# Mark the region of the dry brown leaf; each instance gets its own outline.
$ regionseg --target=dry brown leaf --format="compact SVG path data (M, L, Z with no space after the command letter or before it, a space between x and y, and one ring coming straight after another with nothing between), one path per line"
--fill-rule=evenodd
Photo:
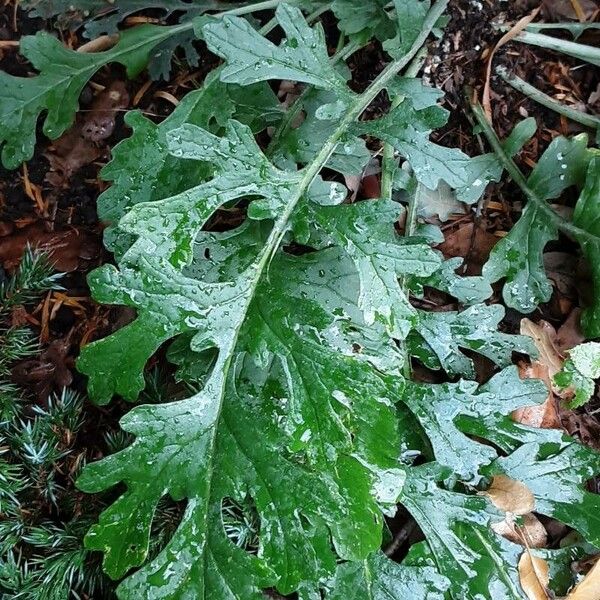
M85 114L81 129L83 137L91 141L100 141L108 138L114 132L116 112L127 107L129 103L129 94L123 81L114 81L101 93L96 97L89 111Z
M546 547L548 539L548 535L544 526L534 514L529 513L521 517L522 524L516 525L513 515L507 515L504 520L493 524L492 528L497 534L502 536L514 543L531 548L542 548Z
M544 8L544 15L547 21L563 21L566 19L577 19L583 22L593 17L594 13L598 10L598 6L594 0L553 0L550 2L546 2Z
M585 341L585 337L581 331L580 324L581 309L575 308L569 315L563 325L558 329L555 341L555 345L560 351L562 353L572 348Z
M41 223L34 223L8 236L0 238L0 264L5 269L11 271L19 265L25 248L29 244L49 254L51 262L58 271L71 272L77 269L83 261L96 259L101 251L101 245L98 237L82 229L71 229L50 232L46 231Z
M561 370L564 362L564 358L559 351L554 342L556 338L556 330L547 322L542 320L537 324L526 318L521 320L520 331L521 335L526 335L532 338L539 352L539 357L536 361L541 363L548 368L548 375L550 380Z
M534 556L528 551L522 554L518 564L519 579L523 590L529 600L548 600L550 596L547 590L549 581L549 566L546 561L538 557Z
M585 577L567 596L566 600L600 600L600 561L597 561Z
M467 275L477 275L481 274L481 267L488 260L491 250L498 241L497 237L480 227L475 228L474 224L471 222L460 225L457 229L446 235L445 241L438 246L446 258L457 257L468 257L467 270Z
M71 343L69 336L63 339L54 339L39 356L21 361L14 366L11 371L11 379L16 383L32 390L37 396L39 401L42 405L46 402L52 390L66 387L72 384L73 376L71 371L73 360L70 355Z
M554 284L557 290L562 295L574 299L577 295L577 257L566 252L556 252L548 252L543 255L544 268L548 277Z
M546 400L542 404L520 408L513 412L511 416L516 422L533 427L544 428L561 428L561 423L558 412L556 397L550 392ZM540 363L536 362L532 364L519 363L519 374L522 379L526 379L530 378L543 380L548 390L550 390L550 382L548 376L548 369Z
M480 493L489 498L495 506L505 512L517 515L524 515L533 511L535 504L535 499L532 493L526 485L505 475L501 474L493 477L490 487L485 491Z
M563 353L563 347L559 346L558 335L553 326L544 320L535 323L526 318L521 321L520 333L532 338L540 356L531 364L532 368L538 370L540 378L544 380L548 389L557 397L567 401L571 400L574 392L569 388L561 388L555 385L554 380L555 375L561 371L566 357ZM549 401L554 400L553 405L558 409L555 399L550 397ZM575 325L572 321L569 326L573 327ZM562 343L567 342L564 337ZM565 336L566 330L562 330Z

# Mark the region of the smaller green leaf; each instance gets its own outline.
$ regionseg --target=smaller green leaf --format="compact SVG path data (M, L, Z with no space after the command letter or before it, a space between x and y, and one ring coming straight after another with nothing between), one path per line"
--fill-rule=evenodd
M286 38L278 47L258 33L246 19L227 16L218 21L209 23L202 28L203 36L210 50L225 59L227 63L221 74L221 81L243 85L271 79L287 79L311 84L322 89L335 89L347 92L345 81L330 65L323 30L320 24L311 29L299 9L285 4L280 4L275 13L276 19L286 33Z
M43 111L47 112L43 126L43 133L51 139L57 139L72 125L78 106L79 95L90 78L103 66L112 62L118 62L124 66L129 77L135 77L146 65L154 48L173 34L177 27L163 27L151 25L142 25L122 32L118 43L108 51L93 53L76 52L64 47L59 40L45 32L23 37L20 43L21 52L40 73L36 77L22 78L0 72L0 136L2 148L2 162L8 168L13 168L32 157L35 143L37 119Z
M519 153L528 141L535 135L537 128L537 123L534 117L529 117L524 119L516 124L507 138L502 143L505 152L510 156L514 156Z
M503 290L503 298L507 306L526 313L533 312L540 302L548 302L552 293L552 286L546 275L543 259L543 251L548 242L557 239L558 231L555 223L541 215L541 210L532 201L526 205L518 222L513 226L508 235L501 239L493 248L488 261L483 268L483 276L492 283L504 277L506 281Z
M574 408L581 406L590 400L595 390L595 380L600 378L600 343L594 342L588 342L579 345L568 351L569 358L565 362L561 371L554 376L554 383L563 389L570 389L574 391L574 397L569 404Z
M355 131L375 136L391 144L400 155L408 160L417 180L431 190L435 190L442 180L458 191L458 200L473 203L482 195L489 180L498 179L502 171L494 155L487 155L471 158L460 150L443 147L431 142L429 138L433 130L443 126L447 121L449 112L438 106L430 106L417 110L410 97L406 97L402 102L383 117L376 120L361 122L355 125Z
M475 305L462 312L420 312L418 322L408 340L409 351L426 365L435 368L439 365L450 375L462 375L473 378L476 374L472 360L461 351L466 349L486 357L500 367L505 367L512 364L512 352L518 352L532 356L536 355L535 345L529 337L502 333L497 330L499 322L504 318L504 308L499 305L488 306L484 305Z
M112 34L118 31L118 24L129 16L139 11L151 9L160 11L164 20L174 13L184 14L188 19L209 10L222 10L225 6L218 0L195 0L189 3L182 0L113 0L109 2L105 0L78 0L76 4L69 0L22 0L21 7L30 11L30 16L48 19L55 16L62 16L64 20L75 21L75 25L79 25L77 18L85 18L84 32L87 38L92 39L104 34ZM235 8L236 3L229 3L227 8ZM69 13L77 13L69 20Z
M559 197L564 190L573 185L583 186L591 156L587 147L588 141L587 135L580 134L571 138L560 136L553 140L538 162L527 181L532 190L542 199L547 200Z
M505 600L522 600L523 596L519 585L516 565L522 548L493 533L490 525L503 519L487 499L480 496L471 496L443 489L436 483L451 475L451 471L443 468L433 462L425 465L409 469L405 483L399 500L410 512L424 534L439 571L450 581L449 593L451 598L474 600L485 598L501 598Z
M542 302L548 302L552 293L552 286L546 274L543 259L543 254L546 244L558 238L558 228L555 220L549 219L535 202L529 201L519 220L511 229L508 235L500 240L493 248L488 261L483 268L483 276L492 283L506 277L502 295L507 306L525 313L530 313ZM587 147L587 136L582 134L571 138L559 137L555 138L540 159L527 181L528 186L544 201L557 197L570 186L583 184L587 167L590 161L590 153ZM508 142L512 150L514 143Z
M409 96L416 111L429 107L436 106L440 100L444 97L444 93L440 89L424 84L423 80L419 78L399 76L391 80L387 85L388 95L392 97L401 96Z
M492 295L493 291L489 283L481 276L460 276L455 272L463 263L461 257L457 257L443 261L438 269L431 276L419 278L409 278L409 286L413 294L423 298L425 287L430 287L447 293L455 298L462 304L469 305L482 303Z
M119 257L126 251L133 241L133 237L118 227L118 223L131 207L141 202L159 200L176 195L197 185L209 176L211 167L207 162L182 160L169 153L167 134L187 122L202 127L212 133L222 132L232 115L256 132L277 121L281 114L277 99L266 82L244 87L222 84L217 73L209 75L200 89L187 94L173 112L158 125L136 112L128 112L124 121L134 129L132 135L113 148L112 159L101 171L101 177L113 184L98 198L98 211L100 219L108 225L104 233L104 244Z
M360 287L359 305L363 311L367 325L378 319L385 323L395 337L405 338L417 314L401 288L398 279L402 274L418 277L427 277L433 274L441 263L439 255L431 249L429 245L418 239L402 238L395 232L394 225L402 209L400 205L391 201L378 200L361 202L337 207L315 207L311 212L311 217L332 242L344 249L354 262L359 273Z
M395 16L397 27L396 37L383 43L383 47L392 57L397 58L407 53L417 38L420 32L431 5L430 0L394 0Z
M406 383L406 390L401 399L420 422L430 441L437 462L446 467L450 467L457 475L466 481L477 478L480 466L490 463L497 455L494 448L471 439L462 431L462 419L469 417L482 420L494 416L498 418L511 412L519 407L543 402L547 394L543 384L535 380L521 380L515 367L509 367L497 374L484 385L478 387L476 382L461 380L457 383L431 384Z
M304 96L302 102L305 114L304 120L298 127L290 129L281 137L273 154L274 163L284 166L290 162L297 163L303 166L309 162L320 149L337 125L337 119L328 119L319 114L319 110L335 104L338 96L333 91L313 89ZM361 175L371 156L364 140L356 136L347 135L340 143L327 162L328 167L344 175Z
M352 40L367 41L375 36L382 41L394 36L395 32L395 24L386 11L387 0L374 0L367 2L360 0L334 0L331 8L338 20L338 28Z
M405 600L409 598L421 600L443 600L444 594L448 587L448 581L443 577L432 567L424 567L408 566L394 562L381 553L374 553L364 561L343 563L338 566L330 591L324 596L328 600Z

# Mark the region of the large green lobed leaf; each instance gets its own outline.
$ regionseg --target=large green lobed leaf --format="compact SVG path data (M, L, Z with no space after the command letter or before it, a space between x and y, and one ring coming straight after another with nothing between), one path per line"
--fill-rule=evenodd
M244 19L228 17L203 27L208 47L227 61L160 126L133 114L134 135L120 145L105 173L115 184L102 198L101 210L112 226L107 238L117 252L117 266L105 265L91 274L90 285L96 300L133 307L137 318L114 334L84 347L78 366L89 378L89 393L96 402L107 403L115 394L134 402L143 388L145 363L159 348L172 341L169 355L195 391L186 399L134 407L120 423L135 439L129 447L86 467L78 483L84 491L97 492L120 485L117 498L87 534L86 547L104 552L104 568L113 578L123 578L117 593L123 599L227 598L259 600L267 587L308 600L345 597L361 599L522 598L516 563L523 549L496 534L490 527L504 516L476 491L490 474L509 471L534 446L576 453L576 474L553 487L544 473L558 465L555 452L537 452L532 490L544 499L545 514L564 515L559 510L569 493L593 507L596 500L582 495L582 482L597 470L596 457L553 432L526 429L507 418L516 407L542 403L547 395L541 382L521 380L510 362L511 352L534 352L524 339L495 331L503 312L480 304L491 292L481 278L460 278L455 261L443 261L422 237L401 237L397 223L405 211L390 199L346 204L346 189L331 178L335 158L347 141L357 149L364 133L392 144L410 164L420 185L435 186L443 180L473 202L499 170L491 156L472 158L429 142L429 132L444 123L447 115L434 104L438 96L414 81L394 79L441 16L445 3L439 1L402 39L413 40L408 57L396 59L363 94L354 94L330 62L320 25L311 30L298 9L281 4L275 14L287 37L278 46L263 37ZM265 82L288 78L313 86L314 118L324 117L326 134L302 155L289 152L287 136L269 156L257 143L253 134L278 121L279 109ZM381 555L384 515L394 515L398 501L409 511L427 538L400 565ZM435 385L407 380L409 353L450 376L474 374L466 351L477 351L502 369L483 385L464 379ZM186 502L183 518L167 545L151 561L147 556L154 512L165 495ZM410 293L422 294L425 287L435 287L472 306L463 311L430 315L412 307ZM224 506L250 507L257 524L255 544L231 536L224 526ZM390 117L358 121L371 100L390 86L401 86L406 97ZM598 537L585 509L568 522L593 543ZM238 224L224 232L206 232L206 224L222 214L234 214ZM144 166L142 174L128 172L136 159Z

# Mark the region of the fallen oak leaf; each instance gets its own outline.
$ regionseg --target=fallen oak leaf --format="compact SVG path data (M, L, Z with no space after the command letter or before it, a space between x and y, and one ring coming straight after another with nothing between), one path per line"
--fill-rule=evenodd
M512 542L530 548L542 548L546 547L548 539L548 534L545 527L534 514L530 513L521 516L517 520L513 515L507 514L504 520L490 525L494 532L502 536Z
M536 362L531 364L523 363L518 364L519 374L522 379L541 379L544 383L549 391L546 400L541 404L523 407L516 410L511 415L513 420L519 423L533 427L548 429L552 429L561 428L561 423L558 412L557 402L554 394L550 391L551 387L546 367L540 363Z
M535 499L533 494L526 485L503 474L493 476L491 485L488 489L479 493L488 497L494 505L502 511L516 515L524 515L533 511L535 506Z
M551 597L548 592L549 576L549 565L544 559L534 556L528 550L522 554L518 564L518 569L520 584L528 599L529 600L547 600Z

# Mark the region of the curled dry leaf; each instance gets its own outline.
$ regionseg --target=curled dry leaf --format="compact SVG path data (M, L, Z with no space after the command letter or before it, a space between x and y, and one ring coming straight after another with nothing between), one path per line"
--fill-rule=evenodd
M533 427L550 429L561 427L556 398L553 393L549 391L546 400L542 403L537 405L523 407L514 411L511 416L516 422ZM551 388L547 367L537 362L531 364L523 363L519 364L519 374L522 379L539 379L544 381L548 390Z
M538 361L548 368L548 378L552 379L556 373L562 369L564 358L555 344L556 332L554 328L547 322L542 320L537 324L526 318L521 320L520 333L528 336L532 338L539 352L539 356Z
M521 482L512 479L502 474L493 477L491 486L485 491L481 493L489 498L494 505L505 512L517 515L524 515L533 511L535 504L535 499L532 493L526 485Z
M585 577L569 594L565 600L600 600L600 561L597 561Z
M518 564L518 570L520 583L523 590L529 600L548 600L550 597L548 592L549 574L549 566L546 561L538 557L534 556L528 551L522 554Z
M512 542L530 548L542 548L546 547L548 539L548 535L544 526L534 514L530 513L520 517L520 523L517 523L513 515L507 515L504 520L493 524L492 528L497 534L502 536Z

